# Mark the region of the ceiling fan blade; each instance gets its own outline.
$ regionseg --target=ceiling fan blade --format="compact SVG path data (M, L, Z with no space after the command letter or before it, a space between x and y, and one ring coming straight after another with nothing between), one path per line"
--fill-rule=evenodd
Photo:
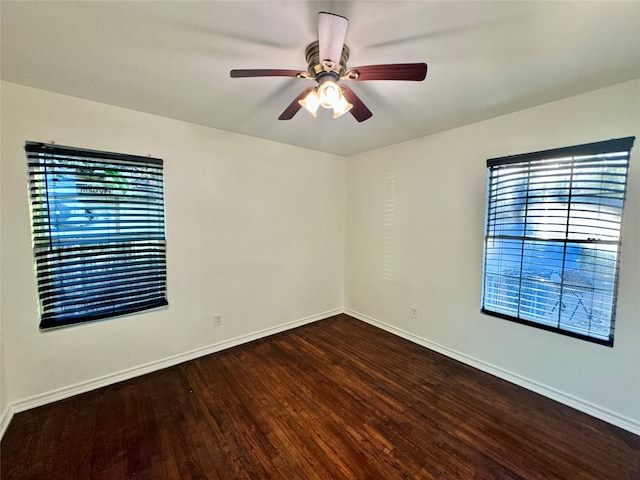
M301 92L292 102L282 113L278 118L280 120L288 120L292 119L295 115L302 107L298 102L304 98L310 91L314 89L314 87L308 87Z
M338 69L339 69L342 52L348 26L348 19L344 17L335 14L324 12L318 12L319 57L320 62L330 61Z
M382 80L421 81L425 79L427 72L427 63L404 63L402 64L393 64L371 65L351 68L341 77L344 79L359 81Z
M362 122L368 119L373 115L372 113L355 93L349 87L345 85L341 85L343 92L344 96L348 102L352 104L353 106L350 111L350 112L358 122Z
M260 77L278 76L279 77L297 77L301 75L303 76L308 72L301 72L297 70L273 69L239 69L235 70L231 70L229 75L233 78Z

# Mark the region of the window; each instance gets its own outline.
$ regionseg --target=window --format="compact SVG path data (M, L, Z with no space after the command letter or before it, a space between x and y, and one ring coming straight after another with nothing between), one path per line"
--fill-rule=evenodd
M631 137L577 146L488 160L488 192L484 255L484 269L482 307L484 313L610 346L613 342L622 217L630 153L635 137Z
M40 328L44 329L124 315L166 305L166 273L163 183L163 161L158 159L80 149L40 143L27 142L25 146L28 162L34 254L40 307Z

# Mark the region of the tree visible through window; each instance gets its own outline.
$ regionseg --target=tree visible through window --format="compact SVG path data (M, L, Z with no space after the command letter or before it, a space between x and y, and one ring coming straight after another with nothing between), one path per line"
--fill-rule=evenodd
M40 143L27 142L25 146L28 161L34 250L41 319L40 328L48 328L129 314L167 304L163 180L163 161L159 159L80 149Z
M485 243L482 312L606 345L613 346L622 216L624 204L630 153L635 137L614 140L488 160L488 192Z

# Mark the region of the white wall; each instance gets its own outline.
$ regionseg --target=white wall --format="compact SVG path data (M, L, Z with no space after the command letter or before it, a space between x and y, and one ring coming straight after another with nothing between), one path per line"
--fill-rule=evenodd
M6 379L4 355L4 339L2 334L2 330L3 294L2 283L3 277L1 273L4 260L6 255L2 245L3 237L3 222L1 221L3 214L2 206L4 197L2 193L3 187L2 182L0 181L0 439L9 423L11 417L9 413L9 405L6 399ZM0 162L0 180L3 174L2 162ZM0 115L0 132L2 125L2 115Z
M347 219L345 303L348 312L426 345L640 433L640 170L640 82L638 80L349 158L347 166ZM480 306L486 178L485 159L634 135L638 137L632 155L624 224L619 297L614 349L480 314ZM410 306L418 307L418 319L410 318Z
M21 409L100 384L99 379L114 380L162 364L162 360L181 359L187 353L197 354L259 336L340 311L343 304L344 254L345 162L343 158L194 125L4 82L2 86L2 228L1 309L7 394L3 405L13 402ZM53 331L39 332L29 215L25 140L30 140L164 158L165 171L166 220L168 249L168 309ZM223 313L223 326L213 327L213 313Z
M0 273L0 438L1 438L10 418L9 413L9 406L5 399L5 393L6 389L5 384L6 380L4 354L4 342L2 334L2 310L1 305L3 304L2 291L2 276ZM1 216L0 219L0 267L3 263L2 234L2 227ZM0 213L2 210L1 206L2 202L2 186L0 181ZM0 162L0 180L2 177L2 166Z

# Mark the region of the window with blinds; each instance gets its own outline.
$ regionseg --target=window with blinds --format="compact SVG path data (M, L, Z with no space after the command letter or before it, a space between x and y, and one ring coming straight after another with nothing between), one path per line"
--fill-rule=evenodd
M28 163L34 253L40 309L40 328L44 329L119 316L167 305L166 284L166 252L163 183L163 161L159 159L73 148L41 143L27 142L25 146Z
M635 136L583 145L488 160L488 192L484 255L482 311L488 314L613 347L619 257L621 241L621 227L630 153Z

